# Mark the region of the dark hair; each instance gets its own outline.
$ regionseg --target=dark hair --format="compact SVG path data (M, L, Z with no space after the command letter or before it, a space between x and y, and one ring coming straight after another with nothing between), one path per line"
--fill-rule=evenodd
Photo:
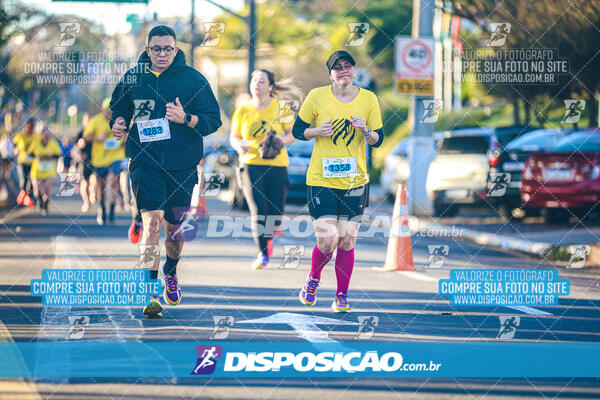
M302 92L295 84L291 79L286 79L282 81L276 81L274 73L268 70L264 69L256 69L251 75L254 77L256 74L265 73L269 82L269 85L272 85L271 96L275 97L279 94L286 93L290 96L300 100L304 97Z
M176 35L174 31L171 27L164 25L158 25L151 29L148 35L148 45L150 42L152 37L157 36L169 36L173 37L174 40L176 40Z

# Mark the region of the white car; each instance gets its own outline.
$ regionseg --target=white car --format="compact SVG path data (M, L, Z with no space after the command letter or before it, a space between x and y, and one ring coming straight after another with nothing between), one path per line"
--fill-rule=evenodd
M433 200L434 216L453 216L457 214L461 205L483 205L486 193L486 184L489 166L489 157L493 149L499 145L493 128L467 128L437 133L439 141L437 154L429 167L426 183L426 189L428 196Z
M398 184L407 184L410 174L410 167L409 154L413 138L412 136L408 136L400 141L389 154L385 158L380 179L381 185L388 199L394 199L396 195ZM430 147L435 151L435 146L432 138Z

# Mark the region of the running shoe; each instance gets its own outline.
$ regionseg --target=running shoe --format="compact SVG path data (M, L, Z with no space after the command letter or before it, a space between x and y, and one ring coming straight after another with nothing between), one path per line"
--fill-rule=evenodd
M265 268L267 266L269 259L269 257L260 253L252 265L252 269L256 270Z
M115 222L115 204L113 203L114 204L110 204L109 209L109 214L108 219L111 224Z
M164 281L164 286L163 297L166 302L171 305L176 305L180 303L182 295L178 282L176 274L171 275L165 273L163 263L162 273Z
M16 201L18 205L23 205L23 203L25 196L28 193L24 190L21 190L18 195Z
M128 235L129 239L132 244L137 244L139 241L141 237L142 233L142 224L137 223L134 219L131 224L128 231Z
M97 224L101 226L106 224L106 216L105 212L104 207L99 207L97 212L97 216L96 218Z
M347 301L347 292L342 291L338 291L332 304L331 308L332 308L334 312L341 313L346 313L351 311L351 307L349 305Z
M151 296L150 301L148 305L144 307L143 312L147 317L148 318L162 318L162 305L160 304L160 300L159 296Z
M36 205L35 201L31 198L29 194L26 193L23 199L23 203L22 204L27 207L33 207Z
M268 258L271 258L273 253L273 239L269 239L267 242L267 254Z
M300 292L299 297L300 301L305 305L309 306L313 306L316 302L316 291L319 285L320 279L312 276L309 274L306 281L304 286Z
M82 213L86 213L89 209L90 208L90 204L88 203L83 203L81 207L81 211Z

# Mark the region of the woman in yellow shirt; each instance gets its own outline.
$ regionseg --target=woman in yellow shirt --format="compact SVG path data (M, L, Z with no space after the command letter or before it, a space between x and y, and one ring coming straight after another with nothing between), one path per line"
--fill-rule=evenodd
M61 150L58 141L52 137L52 133L48 127L44 127L41 137L34 141L30 146L28 152L32 154L34 158L31 169L31 178L36 198L39 200L38 204L43 215L47 215L50 192L56 175L56 161L61 154Z
M298 89L289 83L276 82L272 71L261 69L253 72L250 87L252 97L250 101L236 109L232 119L230 141L232 146L239 154L240 172L242 180L242 189L251 214L253 236L260 252L252 266L253 269L262 269L266 266L272 253L272 239L275 228L280 225L285 203L288 184L287 168L289 161L286 146L296 141L290 132L294 116L286 115L290 102L280 102L274 97L286 91L296 97L301 96ZM260 144L270 133L275 135L272 139L281 150L274 158L263 158L259 150Z
M17 204L29 207L36 205L33 199L33 185L30 178L31 168L33 160L33 156L27 152L32 143L39 138L40 134L35 132L36 119L30 117L26 122L24 131L17 133L14 138L14 150L16 155L18 152L17 166L17 170L19 178L20 188L20 192L17 198Z
M354 264L354 248L364 209L368 204L368 186L369 178L366 165L365 142L374 147L381 146L383 139L382 119L378 101L374 93L353 85L355 60L347 51L336 51L329 58L326 64L332 85L312 89L300 109L293 128L293 135L300 140L316 140L307 174L307 200L316 235L317 244L313 250L311 271L299 295L300 301L306 305L313 306L316 301L316 290L319 284L322 270L332 257L333 251L337 248L335 267L337 291L331 308L336 312L350 312L347 295Z

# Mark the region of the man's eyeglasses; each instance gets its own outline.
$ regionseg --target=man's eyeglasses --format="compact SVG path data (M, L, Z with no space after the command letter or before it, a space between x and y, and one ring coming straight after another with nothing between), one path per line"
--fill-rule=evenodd
M161 52L164 52L165 55L168 56L172 54L176 48L169 46L163 48L156 46L149 48L152 54L157 56L160 55Z

